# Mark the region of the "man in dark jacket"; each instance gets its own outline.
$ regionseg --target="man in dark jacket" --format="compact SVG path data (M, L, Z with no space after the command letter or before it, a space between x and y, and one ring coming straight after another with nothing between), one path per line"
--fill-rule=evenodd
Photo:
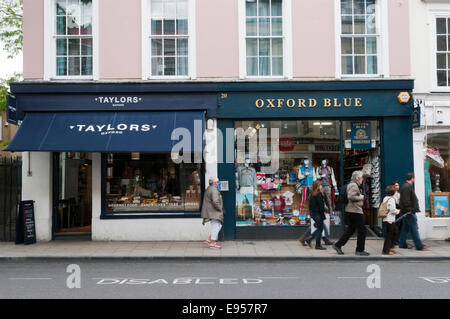
M406 181L400 190L400 215L407 214L403 219L402 224L399 243L399 248L409 248L406 241L409 232L414 242L414 244L417 250L422 250L426 247L422 243L419 235L417 221L416 212L420 212L418 201L417 197L414 191L413 187L414 181L415 183L414 173L408 173L406 177Z

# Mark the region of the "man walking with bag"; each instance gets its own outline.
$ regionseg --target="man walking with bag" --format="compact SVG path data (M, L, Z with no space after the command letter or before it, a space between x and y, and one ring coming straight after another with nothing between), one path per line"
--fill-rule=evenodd
M215 249L221 249L222 247L217 244L218 236L223 224L224 220L223 205L222 196L217 188L219 180L215 177L209 178L209 186L206 190L204 195L201 213L201 217L203 218L203 225L207 222L211 222L211 234L205 242L210 248Z
M400 234L399 247L400 248L408 249L406 248L413 248L407 244L406 240L409 233L410 233L413 240L415 246L417 250L423 250L426 248L421 241L418 229L416 213L420 211L417 197L414 191L413 186L415 180L414 173L408 173L406 177L406 181L403 185L400 191L400 215L406 215L402 221L402 226Z

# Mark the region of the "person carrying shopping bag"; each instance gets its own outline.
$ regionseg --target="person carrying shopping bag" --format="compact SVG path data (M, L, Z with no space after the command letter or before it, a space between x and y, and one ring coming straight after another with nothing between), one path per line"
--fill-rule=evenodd
M203 220L202 224L205 225L206 221L211 223L211 233L209 237L205 242L210 248L215 249L221 249L222 247L217 244L218 236L221 229L224 221L224 217L222 196L217 188L219 180L215 177L211 177L209 180L209 185L205 192L203 200L201 212L201 216Z
M394 249L396 239L398 236L398 229L396 223L396 216L399 214L400 210L396 208L396 200L394 196L396 192L395 186L391 185L386 188L386 194L381 205L385 211L386 216L382 219L385 226L386 232L384 243L382 251L382 254L387 255L391 255L397 253Z

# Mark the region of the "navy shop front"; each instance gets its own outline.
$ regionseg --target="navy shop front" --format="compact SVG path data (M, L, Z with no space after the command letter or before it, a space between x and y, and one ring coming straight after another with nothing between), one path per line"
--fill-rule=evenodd
M216 118L217 96L216 85L206 84L191 85L185 84L111 83L18 83L10 85L14 98L8 100L14 111L10 123L21 121L20 129L8 147L9 151L24 152L23 179L23 199L35 201L35 208L38 240L49 240L70 235L88 235L94 240L200 240L208 237L208 228L201 225L200 214L202 196L208 174L217 174L216 169L208 167L202 160L206 118ZM170 154L181 139L184 147L182 153Z
M311 225L307 198L314 180L321 179L324 188L328 213L325 225L334 239L344 232L346 217L336 202L339 188L348 182L354 170L363 170L365 176L362 191L365 196L364 211L367 236L381 236L381 221L375 216L383 197L385 187L395 179L403 182L406 174L413 171L412 108L411 101L400 103L399 96L406 98L413 89L413 81L400 81L381 80L373 81L237 83L221 84L218 99L217 126L225 137L231 128L235 133L234 149L228 142L223 148L223 161L219 157L218 171L220 180L228 182L228 191L223 192L225 209L228 213L225 218L225 239L296 239ZM274 149L272 143L279 143Z

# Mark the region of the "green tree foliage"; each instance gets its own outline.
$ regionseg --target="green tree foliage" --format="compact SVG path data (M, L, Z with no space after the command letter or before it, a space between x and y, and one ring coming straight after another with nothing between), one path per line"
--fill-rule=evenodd
M6 79L0 79L0 111L2 111L6 110L6 97L8 94L9 87L9 83L19 81L21 78L21 74L15 74L15 75L5 80Z
M22 51L23 41L22 25L23 9L23 0L0 0L0 41L4 44L3 48L8 54L8 58L12 58Z

